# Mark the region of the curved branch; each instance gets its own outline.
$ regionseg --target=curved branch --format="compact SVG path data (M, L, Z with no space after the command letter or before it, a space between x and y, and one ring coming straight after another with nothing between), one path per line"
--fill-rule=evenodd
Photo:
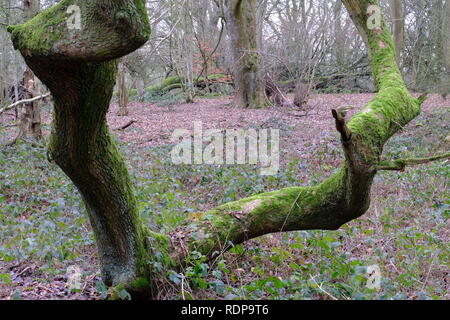
M371 187L383 149L384 144L396 133L418 115L424 98L416 99L407 90L397 65L392 37L384 19L380 15L379 28L369 29L367 22L372 12L368 11L369 6L379 4L373 0L342 0L351 17L365 41L371 57L373 75L378 88L378 94L346 124L345 113L333 109L333 115L336 121L337 129L341 134L343 147L345 152L345 163L335 174L316 187L294 187L255 196L235 202L229 203L201 214L195 214L189 227L177 230L168 236L171 243L171 257L182 264L187 254L194 249L210 257L232 245L239 244L246 240L270 233L287 231L319 229L324 230L334 230L364 214L369 208Z
M381 162L376 166L376 170L399 171L403 171L409 166L415 166L424 164L445 159L450 159L450 152L442 155L439 155L426 158L399 159L394 161L385 162Z

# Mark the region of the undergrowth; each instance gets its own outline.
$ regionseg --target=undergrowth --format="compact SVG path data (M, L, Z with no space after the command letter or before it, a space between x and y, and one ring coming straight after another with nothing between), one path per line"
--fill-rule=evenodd
M365 216L334 232L314 231L269 235L235 247L221 258L208 264L202 256L194 254L187 268L181 273L167 272L169 287L165 299L384 299L449 299L448 271L450 258L448 220L450 212L449 187L450 167L448 162L442 161L409 169L403 173L384 172L379 174L374 185L372 206ZM0 292L15 292L14 298L26 297L26 292L34 288L18 286L12 272L16 266L34 264L37 270L30 276L42 282L51 282L65 274L68 265L78 265L83 271L83 279L91 278L99 273L94 240L84 207L76 189L59 168L48 162L45 151L22 143L14 147L0 149ZM308 160L301 162L291 155L278 175L273 177L262 177L255 166L173 166L170 161L170 146L143 149L121 142L120 146L127 159L143 219L155 230L167 232L184 223L189 213L208 209L219 204L255 194L288 186L317 184L332 173L342 158L339 142L332 137L323 144L308 144ZM438 110L414 121L404 133L392 139L385 151L386 159L424 156L445 151L450 120L448 110ZM367 267L377 265L381 272L380 290L369 289ZM103 285L97 280L96 295L101 297Z

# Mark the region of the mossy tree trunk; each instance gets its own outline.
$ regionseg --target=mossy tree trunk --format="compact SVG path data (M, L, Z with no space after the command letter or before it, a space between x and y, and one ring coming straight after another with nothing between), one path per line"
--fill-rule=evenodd
M262 59L258 43L257 4L257 0L226 0L224 3L224 9L229 37L230 37L233 62L233 73L236 92L234 102L235 106L241 108L261 108L265 106L265 88L264 77L262 67Z
M77 186L86 204L97 242L104 280L109 285L125 288L138 297L148 296L158 276L151 268L154 262L164 262L168 268L178 267L186 263L186 258L194 249L210 257L227 249L231 243L236 244L269 233L310 229L334 230L364 214L369 208L371 186L380 164L384 144L396 133L418 115L423 99L414 99L406 89L397 65L393 41L385 21L381 19L379 28L368 29L368 5L377 4L374 0L342 0L367 44L371 56L373 73L379 93L356 115L347 124L344 111L333 110L337 130L341 133L345 159L341 168L331 177L316 187L294 187L259 195L220 206L203 214L196 214L194 223L171 234L163 235L148 230L140 221L129 176L123 160L109 134L106 119L117 70L117 58L132 52L147 40L150 30L142 0L100 1L78 2L82 6L84 29L70 33L65 26L66 11L72 0L64 0L24 25L9 27L16 48L20 49L27 63L50 89L55 99L54 125L49 151L51 156Z
M138 48L146 42L150 33L148 18L143 0L87 1L63 0L25 24L9 27L15 47L20 50L28 65L50 90L54 99L54 119L51 139L49 147L49 155L64 171L78 188L85 202L96 239L103 276L105 283L110 286L123 285L131 292L147 293L148 287L148 278L147 253L144 227L139 220L135 197L129 176L123 160L109 133L106 118L116 79L118 59ZM80 6L82 24L80 29L67 29L68 7L74 4Z

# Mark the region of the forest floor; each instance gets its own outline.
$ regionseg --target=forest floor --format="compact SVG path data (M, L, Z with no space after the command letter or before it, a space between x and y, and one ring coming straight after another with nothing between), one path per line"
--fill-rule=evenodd
M165 269L168 278L159 298L164 299L450 299L450 259L448 218L450 214L450 164L445 160L428 165L411 168L402 173L383 172L376 177L370 211L363 217L334 232L315 231L268 235L234 248L219 261L207 266L200 255L179 275ZM129 117L116 117L117 105L113 104L107 119L129 166L143 218L151 227L162 232L170 231L186 221L189 214L250 195L294 185L315 185L333 173L342 162L343 156L330 109L342 106L352 106L352 115L371 99L371 94L314 95L309 104L309 113L279 109L241 110L230 107L231 98L200 99L194 104L167 104L129 103ZM92 232L77 190L54 164L48 163L45 149L21 143L15 146L0 149L0 299L99 299L105 296L105 287L101 281ZM275 176L261 176L257 167L250 165L237 166L175 165L171 162L172 134L175 129L193 129L193 121L201 121L204 129L272 128L280 130L281 171ZM444 100L439 95L431 95L424 105L422 114L389 143L385 151L386 159L424 156L447 152L450 146L450 99ZM14 117L11 112L0 117L0 144L10 141L15 135ZM367 266L377 265L381 270L381 288L377 290L367 289ZM66 269L75 265L82 273L80 290L68 290ZM44 135L49 135L51 116L50 108L43 108ZM117 129L133 121L125 131Z

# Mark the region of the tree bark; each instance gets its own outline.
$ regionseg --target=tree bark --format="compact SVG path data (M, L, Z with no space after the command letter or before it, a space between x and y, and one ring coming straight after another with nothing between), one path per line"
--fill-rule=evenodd
M143 102L144 101L145 87L144 81L139 75L136 79L136 87L138 99L139 102Z
M226 18L228 32L230 39L234 66L233 69L234 80L236 91L234 102L235 106L241 108L261 108L265 106L265 91L264 76L262 70L262 60L259 45L258 47L257 16L257 0L226 0L224 3L224 10Z
M394 43L397 59L398 64L400 65L401 58L401 54L403 50L404 44L404 27L405 21L403 5L403 1L399 0L391 0L390 3L392 15L393 23L393 35Z
M79 2L85 15L85 30L71 35L64 27L64 13L72 1L64 0L26 24L8 28L16 46L25 58L27 63L51 90L55 101L55 120L49 151L51 156L77 186L84 199L95 234L105 284L128 289L136 297L150 296L149 289L161 275L151 267L157 262L168 268L181 267L194 249L211 258L227 249L231 244L237 244L268 233L310 229L334 230L364 214L369 208L371 187L379 165L384 144L419 114L423 99L414 99L406 88L397 65L393 40L384 19L378 29L367 29L368 6L378 4L373 0L342 0L366 42L372 58L372 69L379 93L347 124L345 120L345 113L338 110L333 111L337 129L341 134L345 158L344 164L335 174L318 186L310 187L294 187L258 195L223 205L195 217L196 223L167 235L158 234L147 229L140 220L130 179L123 160L108 131L106 119L117 70L117 59L141 46L149 36L149 26L142 0ZM37 35L49 34L50 29L56 34L47 41L33 41ZM50 18L62 23L48 23Z
M120 65L119 69L117 79L118 77L118 89L119 107L118 116L127 116L129 115L128 106L128 94L129 94L126 83L125 67Z
M26 140L30 138L35 141L39 141L42 137L41 120L41 101L35 101L24 104L20 117L20 122L19 131L13 143L19 140ZM23 79L25 91L24 94L24 99L31 99L35 96L37 96L41 93L39 91L38 80L31 69L27 68L24 74ZM27 21L31 19L40 12L40 0L23 0L23 4L24 20Z
M41 107L41 103L38 99L34 101L25 103L20 118L20 122L19 131L15 141L22 139L23 140L30 138L35 141L39 141L42 137L41 120L41 115L40 111ZM32 100L34 97L39 95L37 83L38 80L33 73L28 67L24 74L24 85L25 89L24 94L24 98L27 100Z

